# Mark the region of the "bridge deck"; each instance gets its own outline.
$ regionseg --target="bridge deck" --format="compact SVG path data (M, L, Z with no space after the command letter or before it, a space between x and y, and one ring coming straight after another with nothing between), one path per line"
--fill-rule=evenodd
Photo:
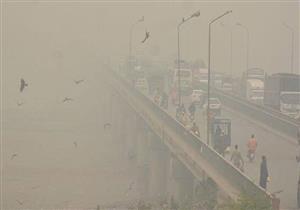
M254 195L260 195L270 198L269 194L254 183L250 179L235 168L230 163L217 153L203 141L190 133L168 114L157 106L150 100L132 87L128 82L116 75L111 78L111 83L113 87L135 110L148 124L164 142L175 155L197 178L201 178L203 174L202 170L215 181L218 186L232 198L236 199L241 192L245 192Z

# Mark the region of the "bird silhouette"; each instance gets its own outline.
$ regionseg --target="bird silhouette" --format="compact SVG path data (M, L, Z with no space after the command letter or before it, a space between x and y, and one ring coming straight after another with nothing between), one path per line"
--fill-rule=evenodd
M73 143L75 147L76 149L77 147L78 146L76 141L73 142Z
M74 84L79 84L85 81L82 79L81 80L77 80L73 81L76 83Z
M21 78L20 83L20 92L23 92L24 88L28 86L28 85L23 78Z
M149 33L146 29L145 36L145 38L140 42L144 43L150 36L150 31Z
M73 99L68 97L65 97L62 102L64 103L69 101L73 101Z
M12 155L10 159L11 160L12 160L19 155L15 154L17 153L13 154Z
M18 107L19 106L21 106L25 103L21 102L17 102Z
M18 200L15 201L17 201L19 205L23 205L24 202L22 202Z
M129 185L125 193L127 196L128 194L131 190L132 190L135 183L133 180Z
M109 123L105 123L104 125L104 129L112 127L111 126L111 124Z

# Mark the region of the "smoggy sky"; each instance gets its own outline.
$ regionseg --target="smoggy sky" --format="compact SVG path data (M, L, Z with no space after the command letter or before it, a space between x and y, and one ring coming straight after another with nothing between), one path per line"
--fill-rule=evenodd
M66 79L74 79L84 77L91 71L99 70L99 61L101 57L109 58L114 61L128 55L129 29L132 24L143 15L146 19L133 29L133 55L156 55L159 59L171 61L175 58L177 51L177 36L176 27L183 17L187 17L197 10L201 11L200 17L192 19L181 27L181 52L182 58L187 60L202 59L207 66L208 44L208 22L228 9L234 12L212 26L212 70L230 73L230 28L233 34L232 51L232 71L235 76L239 76L246 67L246 30L235 25L238 21L249 29L249 67L260 67L270 73L281 72L290 72L291 38L291 32L283 26L284 22L291 26L295 31L294 60L294 72L299 72L299 5L298 1L262 1L213 1L213 3L204 1L188 1L184 2L172 1L105 1L5 1L2 8L3 38L3 67L4 88L13 90L7 92L8 96L17 94L19 79L24 77L38 85L50 86L55 83L55 87L49 88L48 92L59 91L65 84ZM146 28L150 33L150 38L145 44L141 44ZM36 89L36 95L41 90ZM31 94L35 94L32 89Z

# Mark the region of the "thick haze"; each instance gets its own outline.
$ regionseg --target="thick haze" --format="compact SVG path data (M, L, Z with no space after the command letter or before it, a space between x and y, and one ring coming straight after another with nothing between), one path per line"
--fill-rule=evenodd
M199 8L202 14L198 19L194 19L182 26L181 39L182 57L187 60L203 59L207 66L208 31L208 21L228 10L233 10L232 14L224 18L222 22L228 29L217 23L213 26L212 45L212 68L216 71L229 72L229 45L230 37L228 28L238 22L248 27L250 35L249 62L249 67L260 67L271 73L290 71L291 34L283 25L283 21L295 29L294 71L299 71L299 3L275 3L271 2L257 3L249 3L220 1L215 3L196 2L180 3L105 3L98 2L84 3L48 3L41 1L36 1L25 3L7 1L3 7L4 75L4 88L17 94L16 88L20 77L25 77L36 85L48 86L52 83L56 84L54 89L64 84L66 78L75 79L83 76L91 70L99 70L99 58L104 56L116 61L128 54L129 29L132 23L142 16L145 16L145 21L137 26L133 32L133 54L156 54L169 62L172 61L177 51L177 39L176 26L182 17L187 17ZM237 76L244 70L246 62L246 31L239 27L233 26L233 71ZM144 46L139 43L143 39L145 29L149 30L151 38ZM54 93L53 88L49 92ZM33 90L30 94L36 94ZM9 93L6 97L12 97Z
M133 55L154 58L172 64L177 54L177 25L182 19L200 9L201 15L184 24L181 29L181 57L187 61L202 60L207 66L208 44L208 22L228 10L234 11L213 26L212 37L212 70L230 73L230 35L229 30L232 26L233 38L233 75L238 78L246 67L246 31L235 24L238 22L249 28L249 67L261 67L269 73L290 72L291 32L282 23L287 24L295 30L294 63L294 72L299 72L299 2L264 1L263 3L246 1L216 1L212 3L201 1L180 2L176 1L117 1L113 2L89 1L14 1L4 0L1 10L3 51L1 95L1 115L2 158L1 177L3 181L4 206L11 209L20 207L16 199L24 202L23 208L28 209L77 207L82 208L93 207L97 204L137 198L137 190L128 196L124 193L137 174L135 166L128 170L128 154L124 146L131 135L121 133L131 129L129 123L120 124L120 133L102 130L104 124L115 118L111 115L118 115L118 102L111 102L112 95L105 81L99 73L103 70L103 62L109 61L116 66L128 56L129 32L130 26L144 15L145 21L137 25L133 31ZM291 162L295 159L296 146L282 141L283 137L271 132L258 124L245 121L229 111L225 111L225 116L233 120L233 143L245 144L242 140L248 138L254 132L263 139L259 148L273 148L268 157L273 171L273 191L286 187L284 194L287 198L284 202L295 205L296 173L285 173L296 168ZM20 77L30 84L21 94L19 90ZM245 169L251 169L251 177L257 177L259 168L252 164ZM141 42L145 35L145 30L150 31L150 38L143 45ZM73 97L74 101L61 103L65 97ZM73 80L85 80L82 84L76 85ZM261 156L265 151L260 149L257 156ZM21 107L16 103L25 103ZM19 155L12 158L13 153Z

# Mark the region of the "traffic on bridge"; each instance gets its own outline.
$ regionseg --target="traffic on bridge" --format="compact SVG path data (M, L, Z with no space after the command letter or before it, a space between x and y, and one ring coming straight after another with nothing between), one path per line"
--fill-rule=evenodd
M204 210L293 210L300 209L300 128L299 1L249 1L229 2L211 1L49 1L39 0L35 1L1 1L1 132L0 209L71 209Z

